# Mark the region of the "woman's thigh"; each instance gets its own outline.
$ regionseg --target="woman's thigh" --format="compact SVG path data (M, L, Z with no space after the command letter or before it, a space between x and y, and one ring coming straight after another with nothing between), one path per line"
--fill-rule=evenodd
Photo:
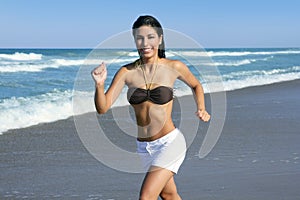
M172 178L173 178L174 173L169 170L163 168L152 166L151 167L149 171L146 175L142 185L141 192L140 196L146 196L150 198L157 198L170 180Z

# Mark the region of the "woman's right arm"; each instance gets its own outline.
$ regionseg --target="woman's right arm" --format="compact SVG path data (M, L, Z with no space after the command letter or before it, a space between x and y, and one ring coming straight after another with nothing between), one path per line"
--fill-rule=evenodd
M125 84L125 78L126 68L122 67L116 74L111 84L106 93L105 94L104 84L107 77L107 72L106 67L104 63L101 64L101 65L95 68L92 72L92 76L95 82L95 98L94 96L95 105L96 109L99 114L103 114L107 112L107 111L111 106L119 95L123 88Z

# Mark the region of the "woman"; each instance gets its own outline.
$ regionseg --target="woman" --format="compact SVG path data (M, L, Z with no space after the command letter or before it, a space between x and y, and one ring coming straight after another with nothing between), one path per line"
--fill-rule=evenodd
M92 75L96 85L95 98L95 103L96 109L99 114L103 114L108 110L119 95L124 86L128 85L128 101L133 107L135 112L138 129L137 138L137 150L144 162L147 172L140 191L140 199L156 199L160 196L163 199L181 199L177 192L176 186L173 177L177 172L184 159L186 147L184 138L181 132L174 126L171 116L173 101L173 86L176 79L182 80L193 90L197 109L196 115L205 122L209 120L210 116L205 109L204 96L202 86L190 71L186 65L179 61L166 59L165 54L163 32L161 25L153 16L141 16L133 23L132 32L140 58L134 62L121 67L115 76L108 90L104 92L104 83L107 76L106 65L103 63L92 71Z

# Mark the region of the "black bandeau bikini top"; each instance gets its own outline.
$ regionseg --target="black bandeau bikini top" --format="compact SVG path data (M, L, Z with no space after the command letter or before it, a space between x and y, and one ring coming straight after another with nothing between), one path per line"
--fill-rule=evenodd
M153 89L132 88L129 88L127 94L127 98L130 104L139 104L149 100L150 101L156 104L162 105L167 103L173 99L173 89L169 87L164 86L160 86Z

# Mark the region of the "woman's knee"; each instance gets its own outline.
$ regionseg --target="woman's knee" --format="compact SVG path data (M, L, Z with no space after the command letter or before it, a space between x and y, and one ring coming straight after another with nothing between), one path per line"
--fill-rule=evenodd
M164 200L173 200L177 199L179 200L180 198L176 190L171 192L169 191L170 192L166 192L162 191L160 195L160 197Z
M157 200L158 196L156 195L151 194L150 192L142 191L140 194L139 200Z

